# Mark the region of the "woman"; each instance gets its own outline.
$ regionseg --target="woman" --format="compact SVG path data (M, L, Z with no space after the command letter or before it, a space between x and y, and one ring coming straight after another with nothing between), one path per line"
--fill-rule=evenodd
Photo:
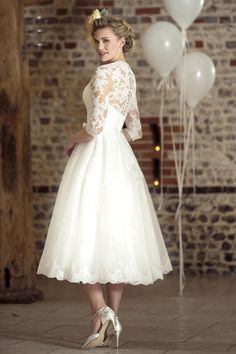
M142 138L142 130L136 98L136 82L134 74L123 55L134 48L134 31L123 19L111 16L105 8L101 13L96 9L89 18L87 24L89 38L93 41L100 63L83 92L83 98L87 111L87 124L77 133L71 137L68 143L69 158L60 185L50 224L44 250L36 273L63 280L82 283L91 306L92 314L92 332L84 344L83 348L109 345L115 334L117 347L122 326L118 318L118 313L125 283L134 284L152 284L156 279L160 279L172 269L150 194L145 179L129 142ZM102 284L107 288L107 298L106 302ZM122 129L125 122L126 128Z

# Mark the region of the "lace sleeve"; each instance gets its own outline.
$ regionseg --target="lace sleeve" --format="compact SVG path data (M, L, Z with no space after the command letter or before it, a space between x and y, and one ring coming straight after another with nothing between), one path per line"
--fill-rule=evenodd
M92 109L89 121L85 128L88 134L95 136L103 131L103 126L106 118L108 106L108 100L109 96L112 86L112 76L110 71L108 68L104 68L100 66L96 70L95 74L90 83L92 91Z
M123 131L126 131L131 139L133 141L142 138L143 135L141 123L139 113L137 102L136 94L135 93L131 102L130 109L126 117L125 122L127 128L124 128Z

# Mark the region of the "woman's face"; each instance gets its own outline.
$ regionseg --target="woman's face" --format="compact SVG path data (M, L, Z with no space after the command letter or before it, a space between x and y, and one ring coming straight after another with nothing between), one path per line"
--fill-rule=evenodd
M122 48L125 43L125 38L123 37L120 39L115 35L111 27L104 27L106 28L98 29L94 34L94 40L95 48L99 56L100 60L101 63L113 61L121 59L121 60L124 59L123 53L123 49Z

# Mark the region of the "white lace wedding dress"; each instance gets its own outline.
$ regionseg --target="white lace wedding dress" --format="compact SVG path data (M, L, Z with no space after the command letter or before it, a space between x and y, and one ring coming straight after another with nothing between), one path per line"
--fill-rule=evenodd
M49 227L45 245L36 273L63 280L86 283L108 283L151 284L157 279L163 279L163 274L168 274L172 269L152 200L143 174L132 149L125 136L127 133L133 141L142 137L142 131L136 97L136 83L135 76L127 62L121 60L98 66L90 81L83 91L83 99L87 109L87 123L84 128L94 138L88 142L77 144L68 159L60 184ZM121 132L124 122L126 123L126 133Z

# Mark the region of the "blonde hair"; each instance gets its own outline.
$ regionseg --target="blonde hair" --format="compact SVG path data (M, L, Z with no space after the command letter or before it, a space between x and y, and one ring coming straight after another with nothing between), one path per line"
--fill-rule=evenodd
M125 53L129 52L133 53L135 50L135 39L136 35L133 29L126 21L119 17L116 17L109 15L108 10L104 9L101 12L97 9L88 17L86 25L87 25L88 37L89 42L94 43L94 35L96 31L103 28L108 27L112 28L114 33L119 39L123 37L125 38L125 43L123 47L123 52Z

